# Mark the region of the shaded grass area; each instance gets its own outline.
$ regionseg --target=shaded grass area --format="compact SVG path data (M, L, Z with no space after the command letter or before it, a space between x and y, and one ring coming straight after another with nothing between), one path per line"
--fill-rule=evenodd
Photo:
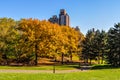
M105 69L117 69L118 68L119 70L120 67L115 67L111 65L105 64L101 64L97 65L92 65L92 70L96 70Z
M31 73L23 73L25 74L21 73L0 73L0 80L120 80L120 68L118 69L110 69L96 70L81 72L67 73L56 74L50 73L39 73L35 74Z
M106 69L115 69L120 68L120 67L114 67L110 65L106 64L99 64L95 65L97 64L92 65L88 65L84 67L85 66L79 66L79 64L71 64L73 65L70 64L68 65L55 65L55 70L56 69L57 70L67 70L80 69L86 70L87 69L95 70ZM53 70L53 67L54 65L43 65L39 66L0 66L0 69L8 69L15 70L13 69L18 70ZM90 68L89 69L89 67L90 67Z
M53 69L53 65L45 66L47 65L44 65L40 66L0 66L0 69L13 69L26 70L52 70ZM70 70L75 69L79 67L79 65L59 65L55 66L55 69L58 70Z

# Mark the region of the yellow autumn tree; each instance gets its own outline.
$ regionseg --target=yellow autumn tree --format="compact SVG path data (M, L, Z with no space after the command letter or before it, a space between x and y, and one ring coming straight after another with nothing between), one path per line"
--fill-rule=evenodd
M80 37L81 39L82 34L81 34L73 28L65 26L61 26L57 24L53 24L49 22L44 20L43 21L37 20L39 19L35 19L29 18L31 19L24 19L20 20L18 27L20 34L21 32L21 37L20 42L21 44L19 45L22 55L20 56L24 59L25 58L29 61L32 56L34 56L35 63L37 66L38 61L38 57L48 57L56 59L58 56L61 57L61 61L63 64L63 58L65 54L72 55L72 53L77 51L78 50L78 46L81 40Z
M70 61L72 61L72 53L76 53L81 52L81 47L78 46L82 43L81 42L84 38L83 34L79 31L75 30L75 28L73 28L65 26L60 27L62 28L62 31L64 35L66 38L65 42L64 47L66 51L66 54L70 56ZM63 54L62 55L63 57ZM62 59L63 59L63 58L62 57Z
M39 21L40 20L34 19L34 20L30 18L31 19L22 19L19 21L18 28L19 31L21 36L20 38L18 47L20 51L18 51L20 52L16 54L19 54L20 61L24 62L23 61L30 63L28 62L35 58L32 56L36 54L34 54L35 52L35 28Z

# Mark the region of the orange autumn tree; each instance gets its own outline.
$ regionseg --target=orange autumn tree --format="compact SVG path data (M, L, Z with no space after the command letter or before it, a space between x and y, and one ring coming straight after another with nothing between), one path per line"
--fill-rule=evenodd
M58 48L60 41L62 38L60 38L65 36L61 36L62 32L61 34L61 29L59 25L50 23L50 22L45 21L41 21L41 23L38 29L38 32L35 32L39 34L40 38L38 38L42 41L39 43L39 52L40 52L39 56L44 57L55 57L53 58L57 57L57 54L56 53L58 52Z
M18 24L18 29L20 33L21 37L20 38L18 47L20 50L19 54L21 55L19 55L20 61L20 62L24 62L23 61L30 63L28 62L32 60L34 59L33 56L34 54L35 56L34 52L35 54L35 40L36 42L35 37L35 27L39 22L39 20L34 19L36 20L30 19L21 19Z
M38 57L47 57L54 58L56 61L56 58L61 56L61 60L63 64L63 60L64 54L67 54L72 55L70 54L78 50L78 45L80 41L80 37L81 37L80 33L74 29L70 27L64 26L60 26L57 24L53 24L49 22L44 20L43 21L37 20L39 19L35 19L29 18L31 19L21 19L19 22L18 28L20 33L21 33L20 45L19 46L21 50L22 56L21 54L21 58L26 59L29 61L33 59L36 66L38 62Z
M62 30L64 35L67 39L66 43L65 43L64 47L66 50L66 54L69 55L70 59L71 62L72 60L72 54L74 53L78 53L79 52L80 54L81 50L81 45L79 48L79 46L84 38L83 34L79 31L75 30L75 28L68 27L66 26L62 26ZM62 57L62 59L63 59L63 58Z
M59 25L55 24L51 24L50 22L37 20L38 19L22 19L19 23L18 28L21 33L21 38L20 42L21 42L20 44L21 48L21 52L24 54L20 56L23 57L28 57L28 58L32 55L36 56L35 57L34 60L35 58L35 63L37 66L38 61L37 63L38 59L37 59L39 55L39 57L48 56L56 57L58 55L56 54L59 48L58 47L60 42L63 42L60 40L62 40L64 36L62 35L61 34L61 29Z

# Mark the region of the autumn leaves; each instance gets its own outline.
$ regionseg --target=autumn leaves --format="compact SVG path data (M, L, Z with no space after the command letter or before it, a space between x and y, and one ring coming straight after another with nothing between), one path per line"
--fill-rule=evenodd
M29 63L30 61L34 61L37 66L38 61L38 57L48 57L57 59L57 57L63 57L61 58L62 60L64 56L60 56L65 54L70 55L72 55L72 53L76 53L81 49L77 47L84 38L83 34L73 28L66 26L60 26L57 24L53 24L47 21L41 21L37 19L33 19L29 18L31 19L21 19L21 20L16 22L16 21L13 20L15 25L13 27L10 25L9 28L5 28L5 30L8 29L12 29L16 31L13 37L15 38L15 40L11 39L12 42L14 42L14 44L10 44L5 42L0 41L0 45L1 43L5 43L4 47L8 45L12 48L11 49L13 48L13 51L7 52L2 51L0 54L3 55L4 53L7 57L6 60L8 59L12 59L17 61L18 62L25 62ZM8 34L8 31L5 33L9 35L10 38L10 34ZM13 53L11 54L7 55L9 54L7 53ZM6 21L9 19L5 19ZM2 29L1 27L0 25L0 29ZM10 31L11 33L13 32L11 31ZM11 22L9 23L12 24ZM5 25L4 23L3 26ZM3 47L2 48L0 48L1 50ZM3 38L2 40L4 40ZM8 49L7 47L6 49Z

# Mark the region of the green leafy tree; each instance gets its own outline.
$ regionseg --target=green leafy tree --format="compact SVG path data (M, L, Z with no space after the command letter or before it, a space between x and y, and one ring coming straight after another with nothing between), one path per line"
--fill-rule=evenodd
M104 59L105 61L107 50L107 33L103 30L102 30L99 36L101 40L100 41L99 48L100 46L100 51L99 51L101 59L101 63L103 64Z
M5 62L7 65L9 60L7 60L11 58L11 57L14 53L15 45L17 44L13 43L16 41L18 35L19 35L16 29L16 23L13 19L9 18L0 18L0 54L2 55L2 59L6 61Z
M102 31L97 30L95 33L94 42L93 46L95 46L94 49L95 54L96 52L97 61L98 59L98 63L99 65L101 60L102 60L101 64L102 62L103 64L103 60L105 56L106 51L107 37L107 33L106 32L102 30Z
M107 46L109 51L108 52L108 61L111 65L116 66L120 66L120 23L116 24L115 25L112 29L111 27L110 30L108 32L108 46Z
M83 47L82 51L82 55L86 63L87 61L87 64L89 59L90 59L90 64L91 62L91 60L94 59L95 59L96 55L95 53L94 55L94 45L93 47L94 42L94 38L95 32L93 28L92 30L88 30L88 31L82 45Z
M98 60L98 64L100 64L100 61L102 58L102 62L101 63L103 63L103 60L105 56L106 51L107 39L107 33L106 32L102 30L103 31L98 30L94 31L94 28L93 30L89 30L84 41L83 42L83 56L87 63L89 58L90 60L90 64L91 62L92 58L93 59L97 60L96 59Z

